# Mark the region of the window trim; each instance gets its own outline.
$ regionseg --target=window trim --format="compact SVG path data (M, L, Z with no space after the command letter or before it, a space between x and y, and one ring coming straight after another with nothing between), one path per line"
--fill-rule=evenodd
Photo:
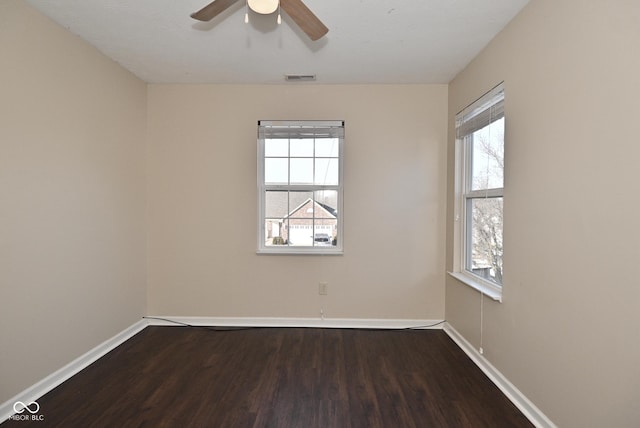
M344 255L344 216L343 212L344 200L343 194L344 182L344 121L307 120L274 121L262 120L258 122L257 178L258 190L258 201L257 254L282 255ZM325 127L332 128L341 128L340 132L334 137L338 139L338 185L294 184L265 184L265 137L260 133L261 126L304 126L321 128ZM264 241L265 231L265 197L266 191L302 191L313 192L331 190L337 191L337 231L338 241L336 246L267 246Z
M472 190L471 181L472 172L471 163L471 147L472 141L468 136L475 132L469 128L481 129L493 123L490 114L485 113L495 105L499 104L499 115L504 116L503 108L504 98L504 83L502 82L468 106L456 115L455 152L455 180L454 221L453 270L447 274L497 301L502 302L503 285L498 285L471 272L466 268L471 246L467 245L471 228L467 205L475 199L504 198L504 187L496 188ZM461 130L466 124L465 118L479 116L478 122L485 125L468 125L462 136Z

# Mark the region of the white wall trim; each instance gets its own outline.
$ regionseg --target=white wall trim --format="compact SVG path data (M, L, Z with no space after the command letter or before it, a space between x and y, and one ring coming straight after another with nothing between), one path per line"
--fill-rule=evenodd
M555 424L539 409L497 369L482 355L454 328L448 323L444 323L443 329L451 338L487 376L528 419L532 423L539 428L556 428Z
M461 335L449 324L443 320L409 319L301 318L251 317L215 317L149 316L142 319L89 351L55 372L0 405L0 424L14 414L13 406L16 401L28 403L41 397L150 325L155 326L180 325L233 327L304 327L327 328L403 329L409 328L420 329L443 329L450 337L535 426L541 428L556 428L555 424L545 415L512 384Z
M0 405L0 424L14 414L13 405L18 401L25 403L35 401L76 374L150 325L156 326L185 324L201 326L275 327L299 327L397 329L411 328L422 329L442 329L443 320L407 319L349 319L315 318L235 317L160 317L177 323L158 319L151 317L146 317L117 334L25 390Z
M116 335L100 344L89 351L30 387L19 393L12 398L0 405L0 424L14 414L13 406L18 401L25 403L35 401L97 360L147 327L149 323L144 319L135 323Z
M407 328L426 329L441 329L445 320L439 319L434 320L422 319L368 319L346 318L288 318L266 317L195 317L173 316L149 316L143 318L151 325L173 325L186 324L195 326L242 327L305 327L328 328L360 328L383 329L403 329Z

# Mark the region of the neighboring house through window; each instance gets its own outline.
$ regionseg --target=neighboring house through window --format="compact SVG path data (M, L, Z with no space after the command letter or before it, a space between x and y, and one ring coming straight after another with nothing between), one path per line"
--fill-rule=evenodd
M504 111L504 89L502 83L496 87L456 115L456 191L457 195L455 220L456 234L454 276L496 299L501 299L503 268L503 225L504 147L505 122Z
M310 254L327 253L340 254L343 250L342 217L342 185L344 125L343 121L260 121L258 125L258 156L259 220L258 253L303 253Z

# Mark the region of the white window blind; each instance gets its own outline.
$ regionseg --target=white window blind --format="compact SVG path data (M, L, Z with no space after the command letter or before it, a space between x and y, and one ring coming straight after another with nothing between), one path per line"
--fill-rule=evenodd
M456 137L460 139L475 132L504 117L504 89L501 83L462 111L456 117Z

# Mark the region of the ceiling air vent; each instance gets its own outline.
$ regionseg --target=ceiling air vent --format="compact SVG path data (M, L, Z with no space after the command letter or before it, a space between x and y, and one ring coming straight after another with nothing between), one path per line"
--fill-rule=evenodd
M285 74L285 80L288 82L300 82L315 81L316 79L316 75L314 74Z

